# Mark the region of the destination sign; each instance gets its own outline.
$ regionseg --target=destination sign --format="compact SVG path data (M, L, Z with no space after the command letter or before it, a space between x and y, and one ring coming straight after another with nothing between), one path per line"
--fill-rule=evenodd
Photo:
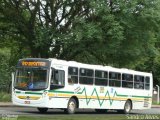
M19 61L17 65L17 67L50 67L51 62L49 60L45 59L23 59Z
M30 67L34 66L32 67L37 66L35 67L40 66L46 66L46 62L41 62L29 61L22 61L22 66L30 66Z

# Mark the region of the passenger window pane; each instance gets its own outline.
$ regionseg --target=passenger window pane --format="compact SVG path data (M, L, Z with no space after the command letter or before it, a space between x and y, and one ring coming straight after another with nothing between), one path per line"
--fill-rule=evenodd
M107 86L108 80L108 72L104 71L95 70L95 85Z
M92 85L93 83L93 78L84 77L80 77L79 80L80 85L81 84L85 84Z
M91 69L80 68L80 72L79 81L80 84L86 84L90 85L93 84L93 70Z
M78 68L74 67L69 67L68 70L68 82L69 84L73 84L78 83Z
M146 77L145 79L145 83L148 83L149 85L150 81L150 77Z
M110 72L109 75L109 86L113 86L120 87L121 85L121 74L116 72Z
M74 67L69 67L68 70L69 75L78 75L78 68Z
M129 74L122 74L122 80L133 81L133 75Z
M150 84L145 84L145 90L150 90Z
M121 82L116 80L113 80L109 81L109 86L121 87L119 86L121 86Z
M145 90L149 90L150 88L150 77L145 77Z
M134 78L134 88L139 89L144 89L144 76L135 75Z
M108 72L104 71L101 71L95 70L95 77L102 78L108 78Z
M121 78L121 74L119 73L114 72L110 72L109 75L110 80L111 79L120 80Z
M123 81L122 82L122 87L129 88L133 88L133 82Z
M144 76L135 75L134 80L136 82L144 82Z
M93 76L93 70L89 69L85 69L81 68L80 71L80 75L83 76Z
M122 87L129 88L133 88L133 75L131 74L122 74Z

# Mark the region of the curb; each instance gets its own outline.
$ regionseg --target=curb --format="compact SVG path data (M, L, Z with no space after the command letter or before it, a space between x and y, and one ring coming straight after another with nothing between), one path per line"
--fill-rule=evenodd
M14 105L10 102L0 102L0 107L12 107L17 105Z
M154 105L150 108L160 108L160 105Z

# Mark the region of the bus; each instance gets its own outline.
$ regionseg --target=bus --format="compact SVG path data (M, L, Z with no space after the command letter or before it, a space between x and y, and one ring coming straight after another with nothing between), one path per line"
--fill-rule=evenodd
M104 113L108 110L116 110L128 114L131 110L136 109L151 109L152 99L153 82L152 73L141 72L133 70L122 68L116 68L108 66L85 64L73 61L68 61L51 58L46 59L40 58L25 58L18 61L15 72L12 78L12 101L14 105L36 107L40 113L44 113L51 108L61 109L70 114L75 113L77 109L95 109L96 112Z

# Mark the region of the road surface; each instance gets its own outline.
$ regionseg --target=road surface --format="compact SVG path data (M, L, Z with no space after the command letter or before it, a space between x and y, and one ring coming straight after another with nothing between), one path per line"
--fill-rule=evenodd
M46 116L55 115L67 115L62 111L64 110L54 109L49 109L47 113L43 114L39 113L37 109L36 108L24 107L19 107L15 106L17 107L0 107L0 114L1 116L6 114L17 115L24 115L39 116L44 116L48 115ZM160 116L160 108L151 108L153 109L145 110L132 110L131 114L133 115L137 114L141 115L142 114L159 114ZM77 110L76 115L78 114L79 115L100 115L97 113L93 110L84 110L80 109L82 110ZM120 115L120 113L118 113L115 111L108 111L108 112L103 114L104 115ZM101 115L102 115L101 113L100 116Z

